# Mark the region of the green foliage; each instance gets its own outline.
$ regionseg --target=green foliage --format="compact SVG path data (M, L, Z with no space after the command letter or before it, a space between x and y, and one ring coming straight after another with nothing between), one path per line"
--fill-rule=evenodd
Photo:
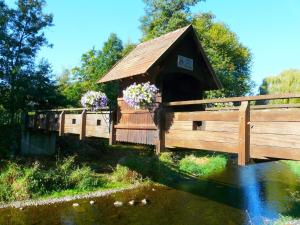
M116 34L112 33L104 44L101 50L92 49L83 54L81 58L81 65L70 70L65 70L59 78L58 81L61 93L66 97L68 101L68 105L78 106L81 96L85 93L90 90L99 91L104 91L113 104L116 104L116 100L118 91L118 82L111 82L107 84L97 84L97 81L108 72L108 71L123 55L123 48L122 41L118 38ZM126 52L130 51L131 45L126 48Z
M119 183L132 184L136 183L142 179L140 175L135 171L129 169L128 167L124 166L118 164L111 175L110 174L110 179L112 182Z
M180 170L187 173L190 173L197 176L207 176L215 172L217 172L225 168L226 164L226 160L227 161L225 157L220 155L207 157L198 157L194 155L189 155L180 160L179 165Z
M271 76L264 79L262 84L260 87L260 94L272 94L293 93L299 93L300 91L300 70L292 69L290 70L283 71L283 72L276 76ZM270 103L278 104L299 103L300 103L300 99L283 99L281 100L271 100Z
M290 168L292 172L299 176L300 178L300 162L296 161L287 160L289 161L284 161Z
M8 163L0 175L0 201L22 200L33 197L37 197L65 190L92 190L103 185L104 181L97 177L90 167L86 166L76 166L75 159L74 157L69 157L61 161L57 161L56 166L48 169L42 168L37 164L29 167L25 166L20 166L15 163Z
M169 152L164 152L160 154L159 159L161 162L168 164L172 164L174 163L173 158L173 153Z
M268 225L268 224L273 225L292 225L299 224L300 221L292 217L288 216L283 216L281 215L279 219L276 220L271 222L272 223L265 223Z
M190 23L191 19L190 7L195 5L202 0L143 0L146 5L145 11L145 15L141 19L141 29L143 33L143 41L155 38L169 32L185 26Z
M214 14L208 13L200 13L192 16L189 9L201 0L178 0L174 1L164 0L145 0L146 7L145 11L145 15L141 20L141 29L143 32L143 36L142 40L148 40L190 24L193 24L203 47L212 65L224 88L223 90L214 91L210 91L205 94L207 98L242 96L247 94L251 94L254 86L250 76L251 56L249 49L239 42L237 35L228 28L224 23L216 22Z
M223 90L215 91L211 91L207 93L207 97L211 98L218 97L242 96L250 93L254 85L250 76L251 54L248 48L239 42L237 35L228 28L224 23L216 22L214 21L215 17L212 13L204 13L194 16L192 23L198 35L198 37L214 69L224 88Z
M52 15L44 13L45 0L36 0L26 1L18 0L15 7L10 8L2 1L0 1L0 74L0 103L10 114L10 121L13 125L15 121L15 115L17 111L29 108L45 108L59 104L60 97L52 79L50 65L44 60L37 64L36 59L39 50L44 46L50 46L45 36L44 31L47 27L52 26Z

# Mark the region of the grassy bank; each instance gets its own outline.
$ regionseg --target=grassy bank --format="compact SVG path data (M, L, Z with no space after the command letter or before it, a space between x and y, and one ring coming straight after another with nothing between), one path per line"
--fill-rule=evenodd
M155 155L153 151L148 147L124 145L113 146L109 146L103 141L88 140L83 142L75 141L70 137L64 137L59 144L58 148L60 149L56 157L25 157L19 158L9 161L1 161L0 186L0 202L8 202L18 200L59 197L115 188L123 188L132 185L153 182L168 185L188 176L208 176L223 169L226 165L226 157L223 155L211 155L195 153L180 151L176 153L163 153L159 156Z

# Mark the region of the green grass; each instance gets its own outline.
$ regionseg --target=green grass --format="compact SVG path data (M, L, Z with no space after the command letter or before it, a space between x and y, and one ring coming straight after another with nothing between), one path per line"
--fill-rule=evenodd
M181 178L186 178L193 174L199 176L208 176L212 173L225 167L226 163L226 157L217 155L208 156L198 152L194 152L192 157L190 150L186 151L182 150L173 153L165 152L157 156L151 148L142 146L130 145L124 145L108 146L108 142L97 139L92 139L79 142L77 137L65 136L57 141L60 150L55 157L44 157L30 156L11 159L11 161L1 161L0 184L0 202L8 202L18 200L48 198L87 193L92 191L122 188L137 184L158 183L165 185L171 185L177 182L181 182ZM208 163L204 165L195 165L190 161L191 157L204 158L209 158Z
M299 224L299 220L296 219L288 216L280 216L280 218L274 221L272 221L270 225L292 225Z
M284 162L289 166L292 172L299 176L300 176L300 162L298 161L285 160Z
M184 172L192 174L196 176L208 176L212 174L213 173L223 170L226 166L227 160L223 155L203 156L192 155L188 155L179 161L179 169Z

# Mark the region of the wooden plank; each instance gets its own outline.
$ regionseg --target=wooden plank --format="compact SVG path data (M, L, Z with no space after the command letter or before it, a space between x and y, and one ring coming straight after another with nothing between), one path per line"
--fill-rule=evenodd
M238 121L238 117L239 113L237 111L215 112L199 111L195 111L197 112L178 112L174 113L174 117L173 120L176 121Z
M207 150L232 153L237 153L238 147L238 145L237 144L222 142L215 142L198 140L180 139L182 140L166 138L165 142L165 146L170 148L175 147L187 148L203 150Z
M251 158L272 158L285 159L296 160L300 160L300 148L287 148L272 146L257 145L251 144L250 151Z
M238 165L244 165L249 162L250 158L250 123L249 125L250 117L250 105L248 101L241 102L241 106L239 112L239 142L238 161Z
M217 103L236 102L249 101L266 100L283 99L287 99L300 98L300 93L290 94L292 93L288 93L286 94L267 95L249 96L240 97L224 98L212 99L196 100L184 101L180 101L165 103L165 106L171 106L190 105L204 104L213 103Z
M79 139L82 140L85 138L86 132L86 110L83 110L82 114L81 112L80 124L80 128Z
M274 104L270 105L254 105L250 106L251 111L252 110L265 109L274 109L291 108L300 108L300 104ZM239 110L239 109L238 105L237 107L208 107L204 109L207 111L211 111L228 110Z
M174 121L170 123L169 121L167 122L166 123L166 129L170 131L175 130L185 130L189 131L193 129L193 121Z
M300 122L300 110L298 109L279 109L277 110L259 110L251 111L251 122Z
M253 133L255 134L251 134L251 144L259 145L272 146L280 147L285 148L300 148L300 135L289 135L275 134L271 134Z
M207 131L227 132L238 133L239 129L239 125L238 122L224 121L205 121L204 124L204 130Z
M158 131L157 131L158 133L157 137L158 137L156 141L156 154L159 154L164 151L165 147L165 115L165 111L163 107L161 105L157 111Z
M280 134L285 135L289 134L294 135L300 135L300 122L251 122L250 127L251 125L251 134L257 133L258 134L262 133L269 134Z
M59 136L62 136L64 134L65 122L65 113L66 112L62 111L59 117Z
M152 130L157 130L157 127L155 125L143 124L120 124L113 126L117 129L139 129L143 130L147 129Z
M224 132L215 132L198 130L190 131L173 130L166 133L165 137L166 139L179 140L185 139L192 140L196 140L207 141L218 142L233 143L237 144L238 142L238 133Z

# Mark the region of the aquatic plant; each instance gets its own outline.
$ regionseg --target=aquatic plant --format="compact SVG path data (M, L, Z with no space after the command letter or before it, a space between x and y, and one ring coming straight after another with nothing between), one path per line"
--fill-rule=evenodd
M124 90L123 91L123 98L126 103L131 107L136 108L134 109L148 108L153 106L155 102L156 98L156 95L158 91L157 87L155 85L151 85L149 81L145 83L137 84L135 83L129 86Z
M219 171L225 168L227 160L226 160L225 156L221 155L212 156L198 157L195 155L188 155L179 161L179 169L184 172L192 174L196 176L206 176L218 171Z
M81 99L81 104L84 108L88 108L93 110L94 111L95 111L102 108L107 106L108 100L106 94L100 91L89 91L83 95Z

